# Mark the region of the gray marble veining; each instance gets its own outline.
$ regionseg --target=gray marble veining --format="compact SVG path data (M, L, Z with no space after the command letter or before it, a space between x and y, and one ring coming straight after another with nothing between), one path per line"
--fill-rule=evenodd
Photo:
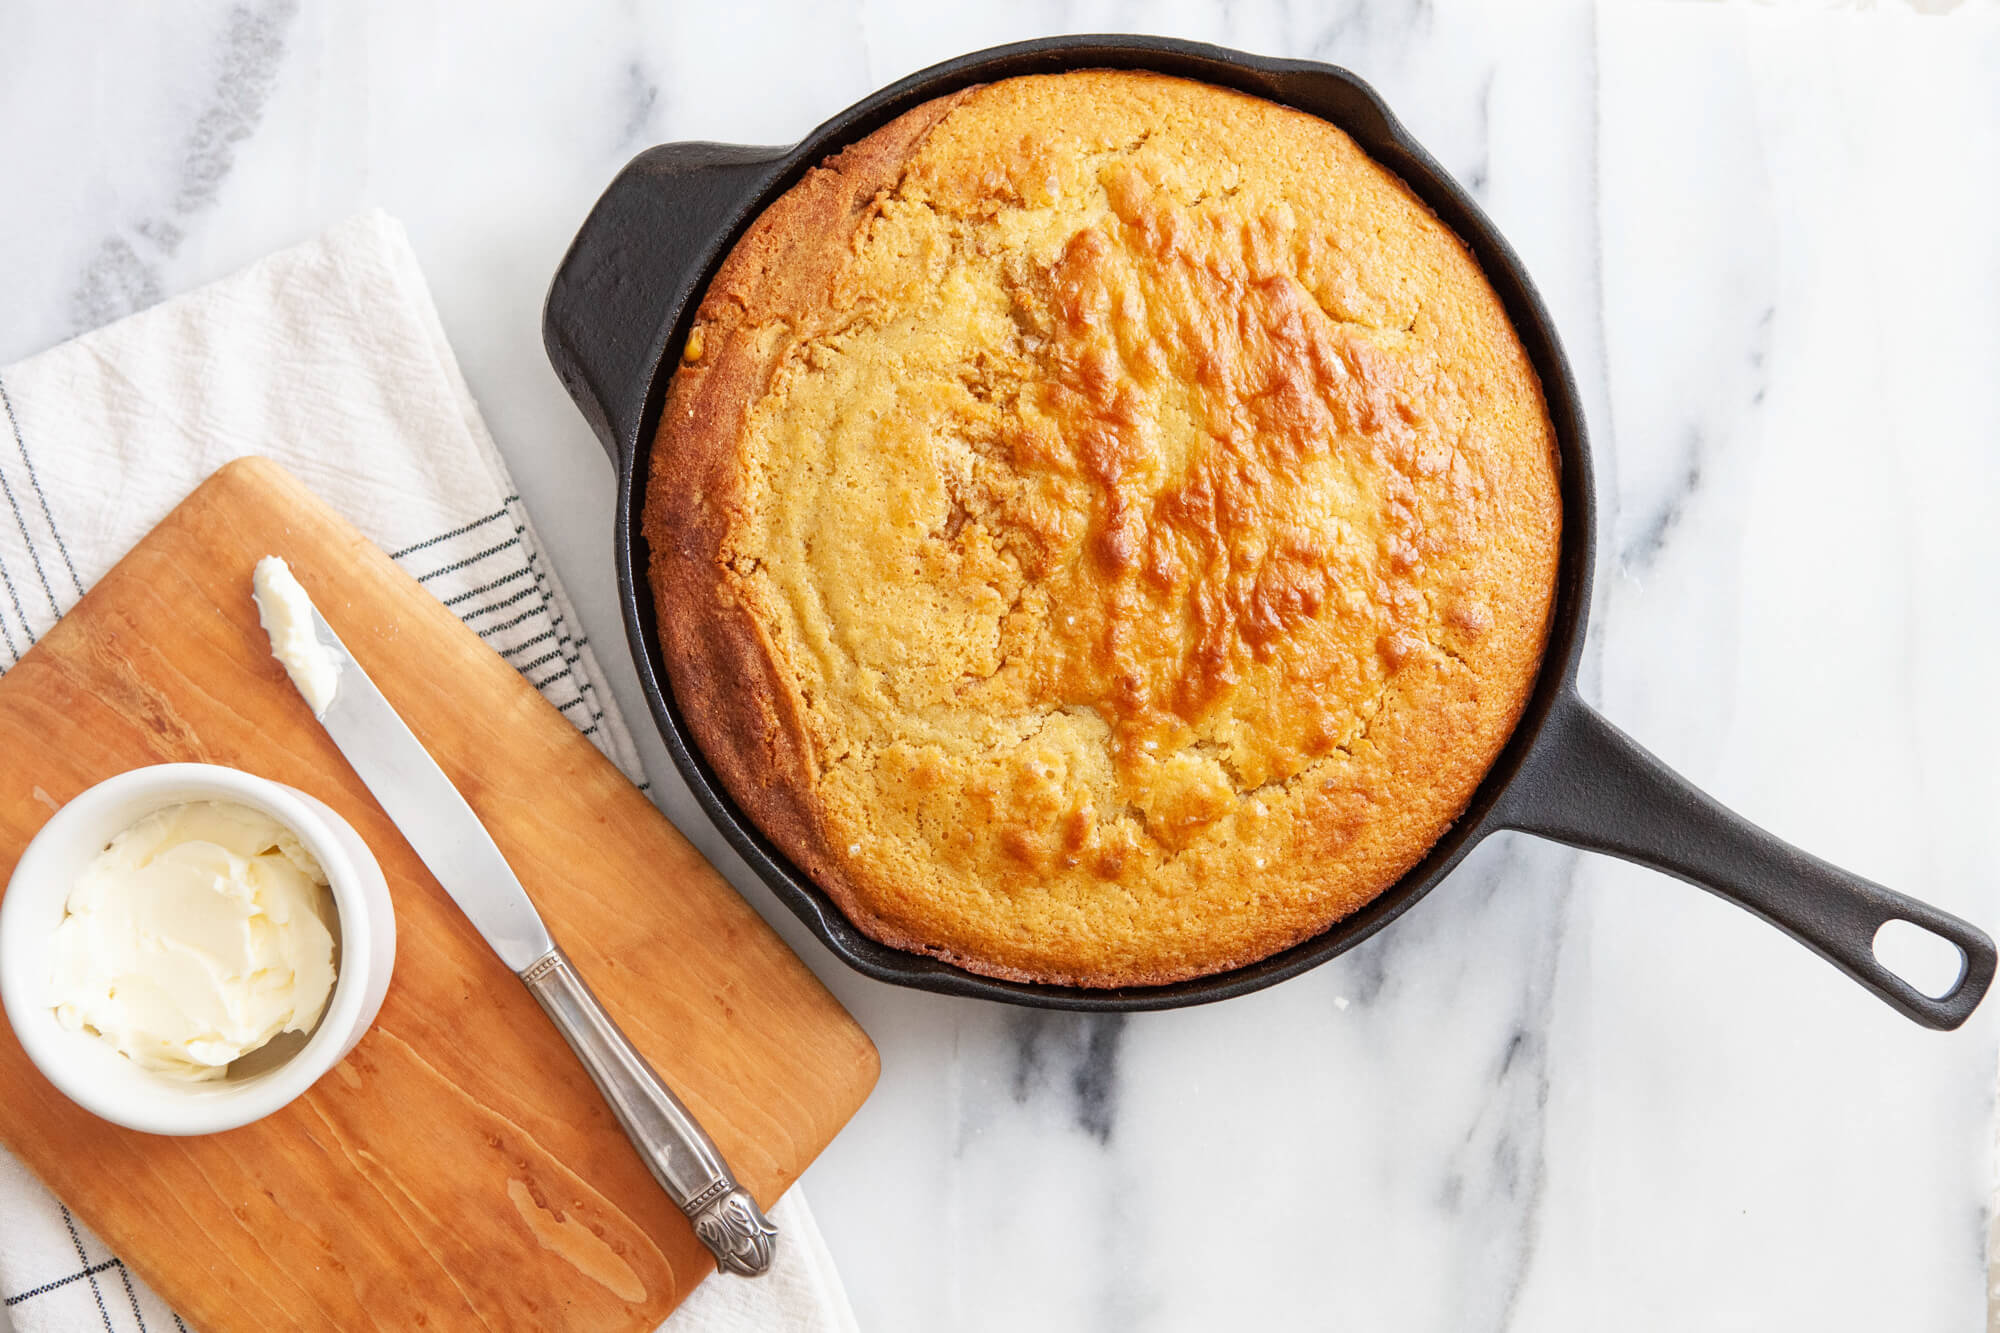
M286 53L286 35L297 10L296 0L272 0L258 9L241 8L230 11L208 98L191 126L181 153L177 180L158 210L121 222L103 239L71 294L68 309L72 333L90 329L158 302L166 295L159 262L174 255L197 216L213 206L234 162L234 146L253 135Z

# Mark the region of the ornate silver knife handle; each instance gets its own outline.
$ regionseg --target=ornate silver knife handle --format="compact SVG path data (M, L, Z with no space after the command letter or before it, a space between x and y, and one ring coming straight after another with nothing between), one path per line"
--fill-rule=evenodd
M748 1192L740 1186L715 1144L691 1113L631 1044L558 946L517 974L573 1049L656 1180L691 1220L697 1236L713 1253L720 1269L746 1276L765 1274L772 1260L777 1232Z

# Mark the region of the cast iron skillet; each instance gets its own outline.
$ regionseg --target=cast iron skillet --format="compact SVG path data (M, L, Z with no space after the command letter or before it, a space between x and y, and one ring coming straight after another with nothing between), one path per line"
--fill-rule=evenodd
M924 989L1065 1010L1129 1011L1178 1007L1241 995L1294 976L1360 943L1414 905L1489 832L1518 829L1654 867L1729 899L1792 935L1913 1020L1936 1029L1956 1028L1972 1013L1995 976L1995 944L1975 926L1811 857L1742 820L1682 779L1580 700L1575 683L1590 595L1595 509L1587 437L1576 387L1549 315L1511 248L1463 191L1409 135L1366 84L1343 69L1152 37L1088 36L1037 40L966 55L905 78L850 107L789 148L676 142L642 152L616 178L591 212L556 274L544 311L544 344L558 374L608 451L619 474L615 557L627 630L641 682L666 746L707 814L779 898L843 960L873 978ZM1239 970L1169 985L1098 990L1000 981L880 944L860 932L739 810L692 742L666 678L647 579L648 549L641 528L651 436L698 297L746 225L812 166L922 101L1000 77L1097 67L1144 68L1244 90L1331 120L1403 180L1469 246L1504 302L1543 384L1561 450L1564 528L1553 630L1533 695L1513 736L1461 818L1404 878L1357 913L1289 950ZM1953 942L1963 957L1958 979L1944 997L1930 998L1884 967L1873 951L1877 929L1900 918Z

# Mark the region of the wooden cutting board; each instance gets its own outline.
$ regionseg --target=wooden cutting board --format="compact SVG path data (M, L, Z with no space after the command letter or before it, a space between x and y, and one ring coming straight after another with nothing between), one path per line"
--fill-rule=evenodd
M865 1100L879 1068L870 1040L780 940L652 806L526 682L385 555L275 464L252 458L222 468L181 505L0 680L0 880L54 807L98 780L147 763L194 760L243 768L311 792L347 817L379 858L397 908L395 975L378 1020L347 1060L281 1113L231 1133L177 1140L120 1130L74 1107L38 1074L0 1024L0 1138L202 1333L290 1328L652 1329L713 1267L687 1222L646 1172L575 1059L517 980L487 949L346 764L269 655L250 594L252 565L267 552L286 557L329 621L477 811L571 957L630 1036L709 1129L745 1184L768 1207Z

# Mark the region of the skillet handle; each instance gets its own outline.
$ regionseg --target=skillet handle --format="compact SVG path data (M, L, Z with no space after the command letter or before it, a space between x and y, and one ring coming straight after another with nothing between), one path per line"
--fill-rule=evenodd
M1799 940L1915 1022L1943 1031L1961 1026L1980 1002L1995 977L1996 947L1987 934L1964 920L1837 868L1781 841L1726 809L1682 778L1576 696L1565 690L1503 797L1497 823L1586 849L1601 851L1666 872L1740 905ZM1883 965L1875 954L1875 935L1884 923L1900 918L1956 945L1962 957L1960 975L1943 997L1928 997Z
M655 373L669 348L683 306L764 187L776 174L790 149L691 142L660 145L639 154L619 174L595 204L557 270L544 306L543 344L555 371L619 469L632 458Z

